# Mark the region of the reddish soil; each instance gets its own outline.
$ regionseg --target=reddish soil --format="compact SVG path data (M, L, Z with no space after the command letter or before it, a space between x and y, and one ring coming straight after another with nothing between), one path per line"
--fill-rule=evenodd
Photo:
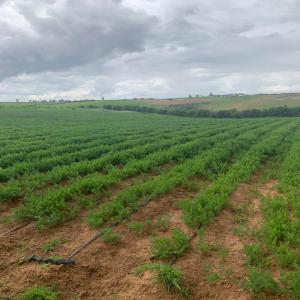
M4 240L0 240L0 294L13 295L11 299L28 287L39 284L54 286L62 292L60 299L73 299L79 295L81 300L86 299L96 300L101 299L139 299L152 300L156 299L177 300L185 298L177 294L169 294L158 284L153 279L153 274L148 272L139 278L133 274L134 269L142 264L150 262L150 236L169 235L172 228L179 227L188 234L192 234L191 230L183 224L181 212L176 203L189 196L193 196L194 192L188 192L183 188L177 188L174 192L153 201L144 208L134 214L131 220L142 221L149 218L155 221L161 215L170 215L170 225L168 231L163 231L155 227L150 234L137 235L129 231L127 223L117 226L116 231L123 237L119 245L108 245L99 239L77 255L75 265L70 267L42 265L31 263L21 265L15 264L21 257L34 254L43 256L42 246L47 240L59 239L66 242L48 255L65 256L97 232L86 225L85 215L78 219L70 221L56 228L48 229L44 232L38 232L32 224L16 232ZM244 278L246 271L244 264L243 243L249 242L249 238L236 236L233 232L233 228L238 227L236 216L236 210L242 208L248 211L248 206L254 199L250 192L259 176L255 176L252 183L241 185L231 198L229 207L220 213L206 229L205 241L214 245L219 244L230 252L223 261L214 251L207 257L197 249L197 238L192 242L192 246L188 253L178 260L177 265L183 272L185 279L185 284L190 290L190 299L248 299L252 298L240 286L239 281ZM203 270L207 265L212 267L215 271L221 274L222 278L214 283L208 281ZM252 218L254 214L251 212L248 218ZM116 187L115 194L120 190Z
M125 295L132 293L136 295L133 299L143 299L144 290L133 292L131 282L141 280L132 274L133 269L141 264L149 261L149 238L145 236L138 236L130 232L124 224L115 229L122 234L122 241L120 245L116 246L107 245L99 239L77 256L75 266L71 267L38 265L33 263L20 265L15 264L21 257L34 254L39 255L44 255L41 247L47 240L59 239L68 241L50 255L57 255L64 256L94 235L96 231L90 229L84 220L76 219L56 228L49 229L44 232L38 232L32 224L24 228L5 239L1 241L0 253L1 257L0 274L2 282L0 286L0 293L19 293L26 287L38 284L48 284L57 286L59 290L65 291L63 295L63 299L71 299L77 295L84 299L105 299L115 295ZM133 219L142 221L146 218L154 219L162 213L169 214L175 199L181 199L187 195L182 189L177 189L169 195L151 203L146 207L134 215ZM166 293L150 281L149 285L156 289L158 293Z

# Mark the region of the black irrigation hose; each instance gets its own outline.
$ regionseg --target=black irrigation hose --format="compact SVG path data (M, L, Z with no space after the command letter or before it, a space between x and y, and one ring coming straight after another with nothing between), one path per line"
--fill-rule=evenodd
M75 263L75 261L74 257L84 249L86 248L96 240L103 234L105 229L104 229L99 232L95 234L92 238L88 240L72 252L65 258L61 259L49 258L45 258L35 255L33 255L27 258L22 258L19 263L29 262L33 261L34 262L50 264L55 265L63 265L67 266L76 264ZM151 200L151 198L142 203L135 209L126 217L121 220L116 221L114 222L109 226L114 227L115 227L120 224L124 221L128 220L136 211L146 206Z

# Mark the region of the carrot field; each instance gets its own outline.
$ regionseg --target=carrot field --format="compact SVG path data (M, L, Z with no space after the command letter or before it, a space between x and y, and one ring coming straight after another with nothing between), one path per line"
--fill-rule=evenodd
M209 119L80 108L71 104L46 106L41 105L3 106L0 112L0 299L227 299L300 299L300 118ZM45 298L34 298L38 294Z

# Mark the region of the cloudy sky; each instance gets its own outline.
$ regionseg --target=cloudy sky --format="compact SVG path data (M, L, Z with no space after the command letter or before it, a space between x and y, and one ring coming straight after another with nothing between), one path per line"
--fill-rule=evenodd
M300 92L300 0L184 0L47 0L0 0L0 101L20 99L62 98L69 99L101 98L164 97L193 95L198 94L244 92L248 93L269 92Z

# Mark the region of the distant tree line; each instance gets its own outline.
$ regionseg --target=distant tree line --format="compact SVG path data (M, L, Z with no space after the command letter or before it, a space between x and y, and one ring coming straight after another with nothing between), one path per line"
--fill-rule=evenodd
M197 109L192 105L187 104L185 105L178 105L170 107L163 107L159 108L136 105L113 105L109 104L103 106L104 109L120 111L133 111L147 113L152 113L168 115L172 115L193 117L216 118L251 118L274 117L300 117L300 107L289 107L285 106L269 108L265 109L251 109L240 111L235 110L237 109L227 110L213 111L201 109Z

